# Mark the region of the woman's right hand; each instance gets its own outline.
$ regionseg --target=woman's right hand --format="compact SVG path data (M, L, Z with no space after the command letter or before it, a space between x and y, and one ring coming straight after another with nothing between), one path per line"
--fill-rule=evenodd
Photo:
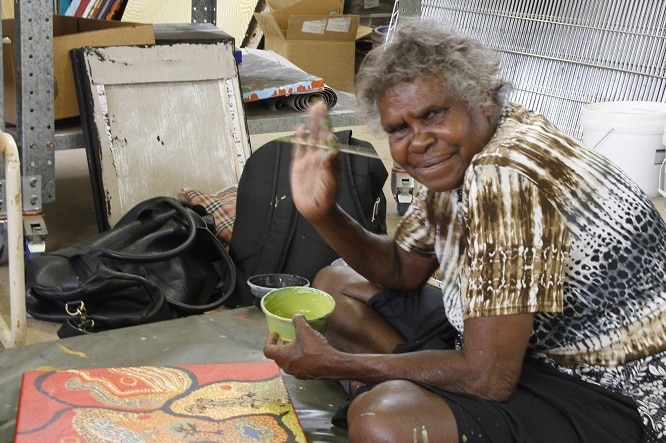
M296 131L296 138L303 141L302 144L294 144L290 175L292 196L295 205L299 212L309 221L314 222L327 216L336 204L338 189L338 153L335 147L337 141L334 135L328 118L326 105L322 101L312 106L308 111L309 119L307 126L303 125L299 126ZM324 149L313 145L324 145L331 146L331 149Z

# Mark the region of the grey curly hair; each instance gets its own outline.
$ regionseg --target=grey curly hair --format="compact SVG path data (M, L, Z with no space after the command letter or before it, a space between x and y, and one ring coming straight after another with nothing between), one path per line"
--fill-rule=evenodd
M361 112L371 120L379 121L376 101L383 92L398 84L412 81L418 77L435 77L448 87L448 92L474 106L503 106L506 94L510 88L510 83L498 77L500 62L498 55L492 50L485 47L478 40L460 35L448 29L440 22L434 20L413 18L402 18L390 43L373 49L365 58L359 69L356 79L355 88L356 96Z

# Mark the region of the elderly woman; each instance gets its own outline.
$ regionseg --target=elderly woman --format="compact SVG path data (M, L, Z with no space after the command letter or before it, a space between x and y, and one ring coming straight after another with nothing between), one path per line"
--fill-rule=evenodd
M332 137L323 106L312 108L309 126L296 131L304 143L296 148L291 176L295 205L349 265L323 268L312 284L334 295L338 304L325 337L314 332L301 317L294 318L298 338L288 344L278 344L276 335L268 336L264 352L288 373L303 378L361 381L346 413L351 441L508 442L617 442L662 441L666 436L666 224L648 197L613 164L561 132L539 114L502 100L508 84L497 78L498 57L476 41L449 32L432 22L407 20L390 44L369 53L357 77L357 98L368 114L376 116L388 138L392 158L421 185L393 238L367 232L336 206L336 155L307 145L326 142ZM438 269L442 287L434 291L426 282Z

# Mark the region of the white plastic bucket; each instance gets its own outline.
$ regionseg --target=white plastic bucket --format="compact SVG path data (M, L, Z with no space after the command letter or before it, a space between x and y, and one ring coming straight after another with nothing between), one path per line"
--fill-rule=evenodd
M612 161L637 183L649 197L659 196L660 170L664 157L664 143L666 120L666 103L631 101L588 103L582 107L580 122L583 129L583 144L590 148L597 150Z
M658 191L664 198L664 202L666 206L666 127L665 125L663 135L662 142L664 149L664 158L661 165L659 175L659 187Z

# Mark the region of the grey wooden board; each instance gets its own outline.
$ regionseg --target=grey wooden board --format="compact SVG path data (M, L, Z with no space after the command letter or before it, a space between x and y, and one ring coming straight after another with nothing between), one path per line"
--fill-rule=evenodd
M200 44L180 43L168 45L96 48L84 48L81 68L84 79L80 87L89 88L91 126L98 139L93 150L97 171L103 207L109 226L113 226L121 216L139 202L157 195L177 196L183 187L213 192L238 182L245 160L251 153L238 76L233 54L233 40L224 42Z

